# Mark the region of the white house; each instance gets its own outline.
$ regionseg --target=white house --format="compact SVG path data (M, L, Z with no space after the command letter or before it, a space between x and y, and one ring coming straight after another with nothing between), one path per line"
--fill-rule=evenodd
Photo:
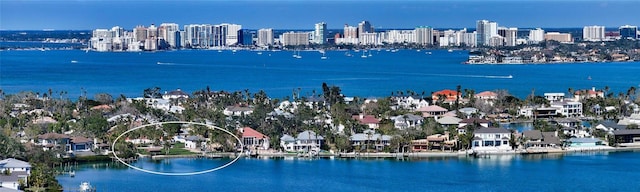
M62 149L65 151L69 151L71 146L70 143L70 137L66 135L62 134L54 133L45 133L47 134L40 135L38 136L36 141L34 141L35 144L43 147L43 150L48 150L56 148Z
M83 137L72 137L70 138L71 150L74 152L86 152L90 151L93 147L94 142L93 141L93 140Z
M0 188L7 188L17 190L21 180L26 183L31 170L31 165L26 162L12 158L8 158L0 161ZM6 171L10 174L5 174Z
M582 105L583 106L581 102L569 101L564 101L560 102L553 102L551 103L551 107L556 108L558 113L566 117L582 117L583 113Z
M475 98L484 102L485 103L491 105L492 107L494 103L497 98L498 94L494 92L488 91L484 91L474 95Z
M189 95L181 90L182 89L177 89L172 91L166 92L162 96L162 98L167 100L174 99L185 99L189 98Z
M252 113L254 108L251 106L242 106L237 105L233 106L229 106L224 109L223 114L225 114L227 116L235 116L248 115Z
M199 136L187 136L185 139L185 148L194 149L204 148L206 144L206 139L201 136L197 135Z
M392 121L394 121L394 127L401 130L407 128L414 128L418 127L422 125L424 121L424 117L416 115L410 114L404 114L406 115L402 115L396 116L391 118Z
M471 150L478 152L503 152L508 151L512 149L510 145L509 146L509 141L511 137L511 133L509 130L502 128L483 128L474 130L474 136Z
M423 98L416 96L397 96L392 98L395 102L397 108L402 109L408 109L415 110L424 107L429 106L429 102L427 101Z
M565 95L564 93L544 93L544 95L545 99L551 102L559 102L564 101Z
M353 146L370 145L376 149L378 151L382 151L385 146L389 146L390 144L391 136L387 135L382 135L377 133L376 134L374 130L371 129L363 131L363 133L358 133L353 135L349 138ZM361 149L363 148L365 147L361 147Z
M281 139L281 145L286 151L291 152L319 152L321 147L324 142L324 137L318 135L314 132L308 130L301 133L292 141L292 137L288 135L284 135Z

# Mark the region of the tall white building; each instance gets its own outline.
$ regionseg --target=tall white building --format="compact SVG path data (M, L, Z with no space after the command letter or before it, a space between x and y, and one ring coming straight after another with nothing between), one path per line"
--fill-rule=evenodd
M465 46L474 47L478 46L477 45L477 38L478 36L476 31L470 33L469 32L465 32L461 35L462 39L461 40L461 45L463 42Z
M414 30L390 30L386 32L384 36L386 37L384 41L384 42L392 44L397 43L416 43L416 36L414 32Z
M544 40L544 30L540 28L536 28L538 29L530 30L529 35L529 42L534 43L538 43Z
M179 31L179 27L178 24L174 23L162 23L159 27L163 28L162 33L158 35L168 43L171 48L176 48L180 47Z
M366 33L361 33L359 36L359 43L362 45L377 45L381 44L380 37L379 39L379 34L374 32L364 32Z
M518 28L509 28L507 29L506 29L504 38L505 42L504 46L516 46L517 44L517 34Z
M225 36L224 44L220 45L221 46L227 46L236 45L238 42L239 41L238 36L238 30L239 32L242 28L242 26L237 24L233 24L223 23L224 24L220 24L222 32L224 35Z
M269 28L267 29L259 29L258 32L258 36L257 43L255 43L259 46L268 46L273 45L274 40L273 33L273 29Z
M286 32L281 35L280 40L283 46L294 46L305 45L309 45L309 33L307 32Z
M603 26L585 26L583 29L583 40L586 41L601 41L605 39L605 27Z
M421 26L414 29L414 33L416 38L416 43L422 45L432 45L433 43L433 37L434 37L433 33L433 29L430 27Z
M320 22L322 23L317 23L315 24L314 39L314 43L317 44L324 44L326 40L327 36L327 24L324 22Z
M477 26L476 31L478 36L477 39L477 44L485 45L489 45L489 41L491 37L495 36L499 36L498 35L497 23L486 20L481 20L477 21Z
M213 46L214 37L213 36L213 26L209 24L190 24L184 26L184 41L183 45L193 48L208 48Z

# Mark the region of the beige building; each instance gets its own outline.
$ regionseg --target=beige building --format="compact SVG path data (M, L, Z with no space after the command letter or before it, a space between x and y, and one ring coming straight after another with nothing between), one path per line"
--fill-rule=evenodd
M571 34L567 33L551 32L547 32L544 36L545 41L549 41L552 40L564 43L570 42L574 42L573 41Z

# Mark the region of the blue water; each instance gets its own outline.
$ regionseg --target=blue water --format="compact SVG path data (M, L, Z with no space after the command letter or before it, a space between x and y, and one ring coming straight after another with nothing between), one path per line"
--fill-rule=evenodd
M394 91L410 89L418 93L429 93L442 89L455 89L456 85L461 85L463 89L473 89L477 92L486 90L505 89L522 98L534 91L540 96L543 92L566 92L569 87L576 89L603 88L608 85L613 93L624 92L631 86L640 86L640 62L618 63L590 63L534 65L466 65L461 63L468 57L467 51L455 51L451 53L437 49L430 55L412 50L401 50L395 53L384 51L372 51L372 57L360 58L361 53L351 52L354 57L346 57L344 51L327 51L327 60L320 60L321 54L316 51L302 51L303 59L295 59L289 51L272 52L267 51L260 55L252 51L228 51L190 50L134 53L126 52L86 52L79 50L55 50L50 51L0 51L0 89L9 94L27 90L43 93L51 88L53 92L66 91L69 98L75 99L85 91L89 97L102 92L110 93L115 97L121 94L130 97L142 96L143 89L156 86L166 90L180 88L190 93L210 86L212 90L238 91L249 89L252 93L264 89L270 97L279 98L292 95L292 91L300 88L303 96L311 95L314 89L319 93L323 82L341 87L345 95L365 97L376 96L388 96ZM510 75L514 78L503 78Z
M394 160L358 160L330 159L310 160L242 159L228 167L219 171L196 176L162 176L145 173L126 168L113 168L86 166L79 170L74 178L67 176L58 176L59 181L66 190L76 189L82 181L88 181L100 191L633 191L640 187L640 183L636 180L640 175L640 152L599 152L597 153L575 153L563 155L493 156L487 159L459 158L436 158L404 161ZM210 164L217 165L223 160L211 160ZM200 163L193 166L199 167L204 164ZM179 158L172 161L184 161ZM142 164L152 164L146 161Z

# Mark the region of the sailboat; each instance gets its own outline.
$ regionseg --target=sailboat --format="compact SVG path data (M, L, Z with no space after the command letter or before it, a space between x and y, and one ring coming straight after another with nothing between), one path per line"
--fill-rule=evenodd
M361 58L367 58L367 55L365 55L365 51L363 51L362 54Z
M295 50L294 53L293 57L299 59L303 58L302 57L298 51L298 53L297 55Z
M321 59L323 60L327 59L326 54L325 56L325 51L324 50L320 50L320 51L322 54Z

